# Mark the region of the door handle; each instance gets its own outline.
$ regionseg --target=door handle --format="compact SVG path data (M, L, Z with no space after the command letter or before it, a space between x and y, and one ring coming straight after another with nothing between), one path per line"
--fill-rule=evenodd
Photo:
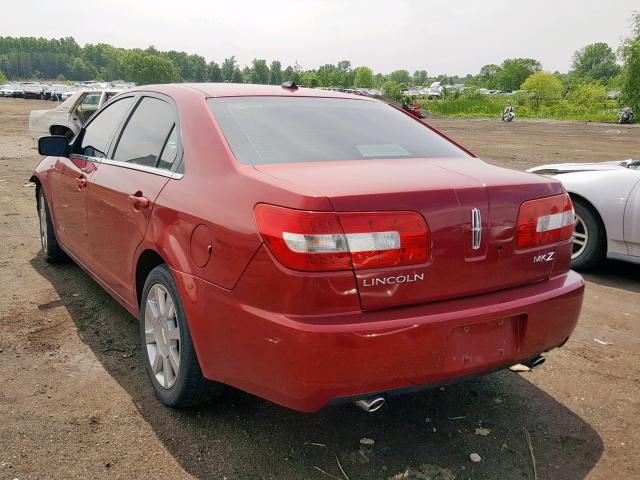
M145 209L149 207L151 203L149 199L143 195L141 191L137 191L137 192L128 196L129 199L132 204L134 209L137 210L141 209Z
M87 179L83 175L77 178L76 178L79 191L80 190L81 190L87 186Z

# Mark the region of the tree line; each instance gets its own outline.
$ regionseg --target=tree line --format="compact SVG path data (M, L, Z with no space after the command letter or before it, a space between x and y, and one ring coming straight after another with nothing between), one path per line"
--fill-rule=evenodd
M117 48L107 44L88 44L82 47L71 37L52 39L28 37L0 37L0 81L24 79L91 80L109 81L122 80L143 84L181 82L222 82L268 84L277 85L288 79L309 87L364 88L382 88L392 96L397 96L402 88L427 85L435 80L447 85L461 83L467 86L508 91L520 90L534 74L529 84L537 89L541 98L546 94L556 95L558 91L563 95L585 85L600 89L621 89L625 101L640 110L640 12L631 18L632 33L623 43L617 54L605 43L595 43L584 47L574 54L571 70L567 73L544 73L540 61L530 58L513 58L504 60L501 64L484 65L477 74L461 76L429 76L426 70L421 69L412 73L401 68L388 74L376 73L366 66L354 68L348 59L306 70L297 63L285 67L277 60L254 59L250 65L241 66L233 55L219 63L208 61L202 56L173 50L161 51L152 46L145 49L133 49Z

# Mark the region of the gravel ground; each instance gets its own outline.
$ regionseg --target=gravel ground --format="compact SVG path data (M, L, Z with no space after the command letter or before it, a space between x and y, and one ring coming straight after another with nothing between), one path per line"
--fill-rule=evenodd
M33 188L26 184L38 156L27 130L28 110L53 106L48 102L0 99L0 248L0 479L136 478L259 479L386 479L391 478L534 479L534 461L538 479L640 479L640 461L637 453L640 440L640 266L614 262L586 275L588 282L583 313L573 338L561 349L551 352L545 365L529 373L501 372L462 384L390 400L383 410L372 416L350 405L327 408L316 414L299 414L231 389L209 405L181 411L165 409L155 400L146 378L138 345L136 321L74 264L47 266L38 254L37 223ZM640 127L582 123L518 121L506 125L494 120L431 120L433 124L490 162L518 169L550 162L640 158ZM472 452L482 457L480 463L469 460Z

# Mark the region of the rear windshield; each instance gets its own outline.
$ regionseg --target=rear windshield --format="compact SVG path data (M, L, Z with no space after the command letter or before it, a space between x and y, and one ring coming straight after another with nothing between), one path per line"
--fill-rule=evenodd
M468 157L466 153L425 126L385 103L355 99L267 97L227 97L209 99L209 105L238 161L244 164L258 164L349 160L388 159L414 157Z

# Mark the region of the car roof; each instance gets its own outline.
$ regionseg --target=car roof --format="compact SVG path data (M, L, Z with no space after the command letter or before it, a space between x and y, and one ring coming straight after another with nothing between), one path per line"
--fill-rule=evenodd
M201 93L206 97L227 97L250 96L278 96L332 98L339 98L365 100L375 100L368 97L327 90L300 87L296 89L285 88L277 85L263 85L247 84L225 83L182 83L180 84L170 84L139 86L127 91L156 91L168 94L179 89L188 89L197 91Z

